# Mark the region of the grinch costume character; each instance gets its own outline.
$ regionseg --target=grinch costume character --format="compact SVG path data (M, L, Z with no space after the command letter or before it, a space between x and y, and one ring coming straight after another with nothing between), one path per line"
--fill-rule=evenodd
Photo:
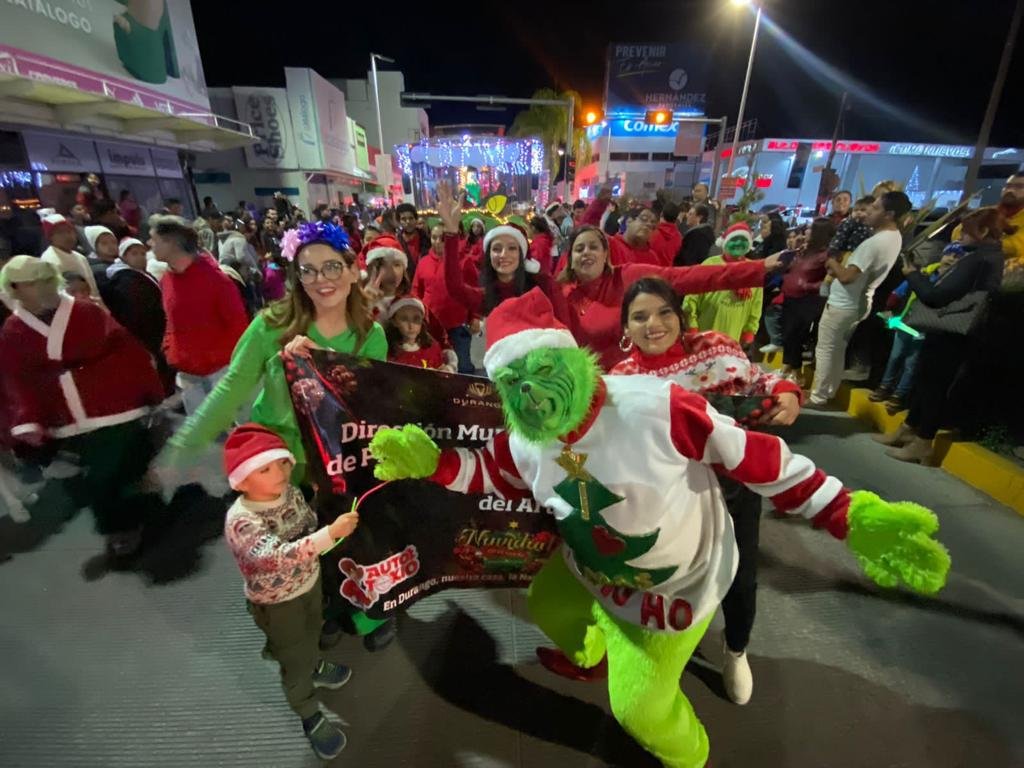
M484 449L440 449L415 425L379 431L371 444L379 479L426 478L457 492L494 494L508 498L532 496L552 511L565 545L537 574L528 593L532 618L574 664L591 669L607 657L608 689L613 716L640 744L671 768L696 768L705 764L709 749L707 735L679 686L679 677L731 583L737 564L736 542L715 473L743 483L772 501L778 512L803 516L847 542L870 577L886 587L902 582L919 591L932 594L943 586L949 565L948 553L931 537L938 525L933 513L910 503L888 504L871 494L850 492L802 456L792 454L779 437L745 431L710 407L703 398L668 381L642 376L601 376L593 354L578 347L571 334L555 320L550 302L538 289L503 303L489 316L484 364L502 399L508 430L496 435Z

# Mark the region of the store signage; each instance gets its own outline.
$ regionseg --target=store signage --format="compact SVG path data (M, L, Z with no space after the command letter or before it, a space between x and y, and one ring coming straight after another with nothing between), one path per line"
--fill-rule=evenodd
M348 130L344 94L312 69L285 67L287 98L291 114L299 167L310 170L332 170L351 174L355 166L354 154L349 146Z
M99 172L101 168L93 141L55 134L31 131L26 131L23 135L31 169L39 172L54 171Z
M675 136L678 131L679 124L674 122L666 125L659 125L649 124L640 119L611 120L611 135L620 137L633 136Z
M183 174L177 151L176 150L159 148L150 148L150 153L155 171L157 176L163 178L182 178Z
M312 170L323 169L323 161L317 124L315 103L310 78L311 69L285 67L287 90L287 98L291 115L297 152L299 167Z
M846 153L878 153L880 150L880 143L854 142L843 142L841 141L836 143L836 151ZM812 150L825 152L832 151L832 141L820 141L812 143Z
M797 150L799 142L794 140L775 140L771 139L765 141L765 151L781 151L792 152Z
M357 168L367 171L371 170L371 166L368 149L368 143L365 128L354 123L353 138L354 136L356 164Z
M298 168L298 160L293 139L292 117L289 108L287 90L280 88L265 88L231 87L239 120L249 124L260 141L245 147L246 165L251 168L270 168L293 169Z
M707 70L711 58L698 47L682 44L646 43L614 43L609 46L606 86L606 111L612 111L630 108L657 108L703 115L705 110Z
M107 174L141 176L154 176L155 172L150 152L146 147L106 142L96 142L96 146L103 172Z
M960 158L969 158L973 156L973 147L964 145L948 145L914 144L893 144L888 149L888 154L894 155Z

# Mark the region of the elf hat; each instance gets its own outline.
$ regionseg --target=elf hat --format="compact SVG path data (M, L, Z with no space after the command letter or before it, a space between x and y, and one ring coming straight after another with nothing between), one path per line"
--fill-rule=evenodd
M504 301L488 316L486 326L486 351L483 362L489 377L493 379L499 369L525 356L534 349L549 348L574 348L578 346L570 331L554 317L554 312L550 301L540 288L534 288L521 296Z
M722 243L727 243L732 237L741 237L745 239L748 252L753 246L753 237L749 225L745 222L737 222L726 229L723 235Z
M413 307L417 309L425 316L426 311L423 302L416 298L407 296L396 300L391 303L387 311L386 318L389 320L393 318L400 309L407 307Z
M399 242L396 238L390 235L381 235L372 241L369 246L366 253L366 263L367 267L375 261L388 257L393 258L401 262L404 266L408 267L408 259Z
M230 487L235 490L251 473L272 462L281 459L287 459L294 464L295 458L279 435L265 427L255 423L246 423L233 430L226 440L224 448L224 464Z
M525 271L532 274L539 272L540 264L534 259L529 258L528 253L529 249L526 235L523 229L513 224L509 224L496 227L488 231L485 235L483 243L484 254L489 254L489 245L497 235L505 235L513 237L519 245Z
M130 237L125 237L120 242L118 247L119 255L122 259L126 251L131 247L137 245L147 249L147 247L143 242L136 238Z
M74 227L73 223L68 220L63 216L59 214L53 213L42 217L41 222L44 236L47 241L51 240L52 235L57 228L63 226Z

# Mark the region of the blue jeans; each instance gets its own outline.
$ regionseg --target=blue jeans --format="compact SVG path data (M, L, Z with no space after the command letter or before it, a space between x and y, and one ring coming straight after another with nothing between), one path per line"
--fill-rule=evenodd
M768 334L770 343L777 346L782 347L784 342L782 323L782 306L778 305L769 305L764 314L764 324Z
M897 330L895 334L893 345L883 377L881 387L888 389L894 389L894 396L906 397L912 388L917 359L924 341L923 337L915 339L908 334Z
M450 343L458 358L458 372L464 374L473 374L475 371L470 355L471 339L472 338L468 328L464 325L447 330Z

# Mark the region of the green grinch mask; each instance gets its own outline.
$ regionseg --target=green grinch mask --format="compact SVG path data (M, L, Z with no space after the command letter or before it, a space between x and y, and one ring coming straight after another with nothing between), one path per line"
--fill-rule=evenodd
M588 412L596 389L600 371L595 357L589 350L574 348L540 348L498 370L493 378L502 401L507 428L531 442L546 443L572 431L582 424Z
M746 256L751 250L749 238L742 235L733 235L725 241L723 248L726 254L732 257L737 258Z

